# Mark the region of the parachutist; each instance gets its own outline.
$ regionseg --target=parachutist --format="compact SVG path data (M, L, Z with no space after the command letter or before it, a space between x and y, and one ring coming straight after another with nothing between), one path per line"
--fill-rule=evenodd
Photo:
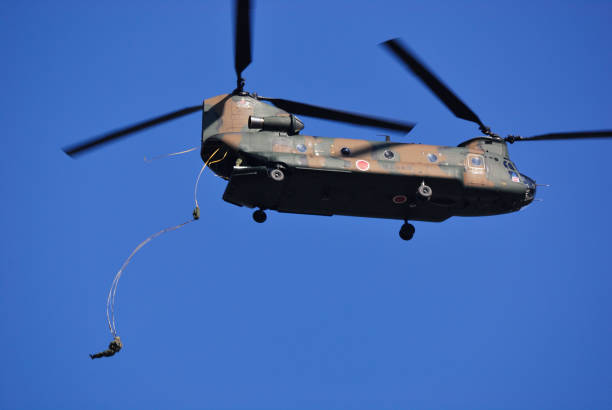
M119 336L116 336L110 343L108 349L104 351L94 354L90 354L90 359L94 359L102 357L109 357L120 351L123 346Z

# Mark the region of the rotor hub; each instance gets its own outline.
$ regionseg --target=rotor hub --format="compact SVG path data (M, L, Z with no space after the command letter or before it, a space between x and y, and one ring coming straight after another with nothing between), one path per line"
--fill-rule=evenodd
M479 130L484 134L494 139L502 140L502 138L497 134L491 131L491 130L489 127L482 125L479 128Z

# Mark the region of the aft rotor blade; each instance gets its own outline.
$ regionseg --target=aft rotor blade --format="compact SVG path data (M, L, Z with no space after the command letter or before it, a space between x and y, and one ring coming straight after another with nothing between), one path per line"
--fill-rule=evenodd
M534 136L528 137L514 136L510 136L506 137L506 141L512 143L516 141L527 141L550 140L563 140L586 139L608 138L612 138L612 130L601 130L597 131L568 132L554 133L542 134Z
M235 4L236 19L235 22L235 68L237 76L240 82L242 71L248 67L252 60L251 53L251 20L250 11L251 7L250 0L237 0Z
M401 131L407 133L414 128L415 124L411 123L400 122L343 111L316 106L309 104L282 99L259 97L262 100L268 101L280 108L291 113L301 115L341 122L360 125L396 131Z
M105 144L126 136L143 130L184 116L202 110L202 105L195 105L197 106L188 107L159 116L140 123L105 134L65 148L63 149L65 153L72 157L83 153L88 150L99 147Z
M381 44L402 61L457 117L474 122L482 128L486 128L477 115L464 103L422 63L402 45L399 39L391 39Z

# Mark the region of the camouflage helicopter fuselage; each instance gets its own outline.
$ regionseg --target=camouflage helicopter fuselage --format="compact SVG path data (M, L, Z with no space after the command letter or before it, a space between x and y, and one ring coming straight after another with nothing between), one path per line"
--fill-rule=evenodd
M249 117L292 119L289 113L259 100L256 96L243 93L217 96L204 101L201 157L206 161L218 147L220 154L227 152L225 160L211 165L213 172L229 181L223 199L236 205L294 213L329 215L333 214L406 220L442 221L452 216L483 216L514 212L531 203L535 194L535 182L519 172L509 158L506 142L488 137L475 138L453 147L408 143L382 142L354 139L307 136L287 130L273 131L250 128ZM428 199L417 192L423 184L430 188L431 195ZM281 169L281 178L270 173L275 169Z

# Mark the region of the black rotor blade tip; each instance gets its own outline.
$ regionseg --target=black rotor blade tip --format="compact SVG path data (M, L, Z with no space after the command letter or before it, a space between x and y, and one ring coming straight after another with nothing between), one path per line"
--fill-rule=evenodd
M237 76L240 78L242 71L252 62L251 49L251 4L250 0L237 0L235 6L236 10L235 31L235 68Z
M381 43L381 46L385 47L408 67L447 107L455 116L475 123L484 128L484 125L476 114L462 101L436 76L414 55L408 51L408 48L402 44L398 38L394 38Z
M612 130L598 130L596 131L588 131L566 132L551 133L543 134L527 137L518 137L508 136L513 137L513 141L528 141L561 140L590 139L605 138L612 138Z
M261 97L260 99L270 102L276 106L286 111L294 114L353 124L408 133L416 125L412 123L401 122L359 114L302 103L284 99L278 99Z
M69 156L74 157L87 151L96 148L120 138L143 130L184 116L202 110L202 105L196 105L171 112L142 122L108 133L87 140L64 148L63 151Z

